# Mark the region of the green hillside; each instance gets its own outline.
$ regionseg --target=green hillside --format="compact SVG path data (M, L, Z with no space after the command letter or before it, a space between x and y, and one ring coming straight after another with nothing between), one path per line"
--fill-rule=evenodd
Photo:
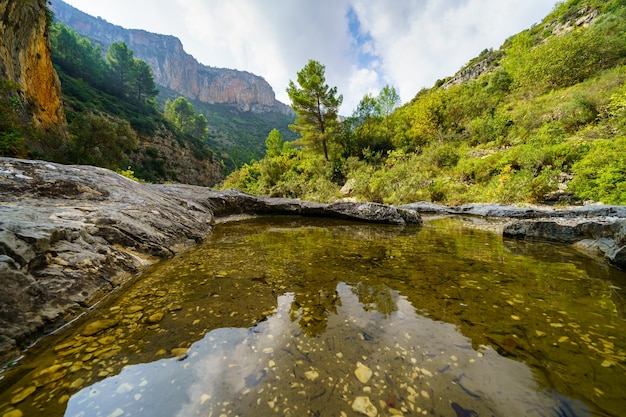
M213 150L223 162L225 172L229 173L249 162L263 158L265 151L265 139L271 130L278 129L288 141L296 140L297 135L289 130L288 125L293 122L293 116L289 116L279 113L258 113L240 110L235 106L224 104L210 104L195 100L191 100L195 111L204 115L208 122L208 132L206 140L207 145ZM156 98L161 108L167 99L174 99L180 94L159 85L160 94Z
M60 81L67 126L59 126L59 132L41 132L33 128L21 114L15 98L19 88L4 82L0 88L0 155L42 159L65 163L94 165L113 169L135 178L153 182L178 181L211 186L223 179L223 168L216 155L208 146L205 138L184 133L164 117L155 100L157 93L151 70L145 62L133 57L133 52L122 43L113 44L105 54L88 40L62 24L56 23L48 28L52 62Z
M255 194L295 197L328 202L343 197L397 204L423 200L449 204L476 202L571 204L592 201L626 205L626 0L571 0L559 4L541 23L506 40L498 50L486 50L460 70L456 76L440 80L431 88L422 90L408 103L386 115L368 104L381 102L378 97L365 97L351 118L336 121L324 135L330 149L328 159L310 142L302 141L299 148L285 147L279 154L245 166L227 179L225 187L233 186Z

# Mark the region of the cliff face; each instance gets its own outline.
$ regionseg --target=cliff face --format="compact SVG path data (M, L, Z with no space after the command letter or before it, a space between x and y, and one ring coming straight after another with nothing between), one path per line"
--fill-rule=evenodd
M228 104L236 106L243 111L262 112L277 112L291 115L291 108L276 100L273 89L263 78L247 72L211 67L200 64L194 57L185 52L179 39L173 36L156 34L141 30L131 30L109 23L103 19L90 16L59 0L51 0L51 8L58 20L99 45L105 52L111 43L123 41L134 51L134 56L147 62L152 68L155 82L188 98L211 104Z
M0 0L0 79L7 79L15 83L20 87L22 100L27 108L26 112L30 115L36 126L46 129L55 129L65 123L65 117L63 112L59 82L52 65L48 48L46 0L24 1Z

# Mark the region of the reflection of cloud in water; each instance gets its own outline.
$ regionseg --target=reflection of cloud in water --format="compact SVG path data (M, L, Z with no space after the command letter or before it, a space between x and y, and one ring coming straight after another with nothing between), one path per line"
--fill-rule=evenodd
M235 415L306 415L310 411L327 415L352 414L350 403L357 396L368 395L380 412L381 402L395 402L394 406L415 413L425 412L440 415L454 415L453 404L483 415L510 416L538 416L561 415L574 409L584 413L577 404L543 392L533 378L532 371L522 363L504 358L487 346L476 352L468 340L452 325L417 315L413 306L395 292L388 297L398 301L392 314L364 310L354 288L340 283L336 288L340 298L336 314L329 314L325 333L311 338L288 316L294 294L279 296L277 312L265 321L250 329L216 329L192 346L186 360L166 359L148 364L129 366L119 375L105 380L81 391L70 399L66 416L108 416L139 415L162 416L219 415L231 412ZM366 391L353 373L358 361L375 371Z

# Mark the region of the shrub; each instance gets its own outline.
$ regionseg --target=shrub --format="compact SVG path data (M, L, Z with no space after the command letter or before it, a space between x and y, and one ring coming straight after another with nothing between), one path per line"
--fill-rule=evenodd
M597 201L607 204L626 204L626 154L624 150L626 146L626 136L612 140L597 140L592 143L590 151L579 161L573 165L574 178L569 185L569 189L578 197L583 199Z

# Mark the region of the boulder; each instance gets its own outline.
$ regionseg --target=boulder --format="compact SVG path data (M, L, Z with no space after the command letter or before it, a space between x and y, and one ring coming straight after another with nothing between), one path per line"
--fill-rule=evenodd
M613 265L621 269L626 269L626 241L623 236L626 228L626 218L616 217L602 217L590 218L584 217L582 218L565 218L533 219L515 220L505 225L502 232L503 237L528 240L536 240L572 244L577 248L589 253L600 256L606 259Z

